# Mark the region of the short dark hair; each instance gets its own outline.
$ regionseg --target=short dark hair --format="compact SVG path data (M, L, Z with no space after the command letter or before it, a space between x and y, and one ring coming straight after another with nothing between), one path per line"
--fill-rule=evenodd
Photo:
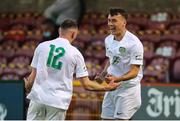
M77 22L73 20L69 19L65 19L67 20L64 20L60 26L61 29L65 29L74 28L78 28Z
M112 16L118 15L118 14L122 15L125 19L127 19L127 15L128 16L126 11L122 8L112 7L114 8L110 8L109 10L109 14Z

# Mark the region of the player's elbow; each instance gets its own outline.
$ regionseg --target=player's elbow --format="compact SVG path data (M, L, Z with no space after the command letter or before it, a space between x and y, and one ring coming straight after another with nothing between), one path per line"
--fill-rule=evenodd
M136 78L138 74L139 73L133 73L132 76L132 78Z
M138 72L137 71L133 71L130 75L131 80L132 79L137 77L138 76Z
M136 78L137 77L140 70L140 66L138 65L134 65L131 70L131 76L132 78Z

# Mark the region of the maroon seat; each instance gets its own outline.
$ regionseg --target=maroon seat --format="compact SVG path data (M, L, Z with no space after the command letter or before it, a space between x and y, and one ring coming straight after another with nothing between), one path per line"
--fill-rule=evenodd
M142 41L142 43L144 47L144 58L148 60L152 58L155 54L154 55L154 50L155 46L153 42L149 41Z
M147 82L160 82L164 83L169 82L169 78L167 78L169 74L170 62L171 61L167 58L160 56L157 56L153 57L151 61L144 70L144 81Z
M159 55L170 58L174 58L176 56L176 52L177 44L175 41L171 40L161 40L158 44L157 48L156 46L155 54L158 55Z
M176 57L180 57L180 48L178 48L176 53Z
M170 78L171 76L171 82L176 83L180 83L180 57L178 57L173 60L175 61L172 61L171 66L171 73Z
M127 24L127 29L131 31L136 32L140 30L140 29L139 25L135 24Z
M5 72L1 74L1 80L20 80L21 79L19 75L15 73L11 72L6 72L8 73Z
M161 32L158 30L147 30L141 33L144 33L139 36L140 40L143 40L141 41L145 40L149 40L156 43L160 41L161 36Z
M148 21L148 25L147 23L146 29L157 30L161 30L161 31L166 29L166 27L168 23L164 22L152 21Z
M180 42L180 38L179 40L180 36L180 32L179 29L176 29L172 30L168 30L164 31L164 33L161 37L162 40L169 40L167 39L172 40L178 42Z
M129 24L133 24L137 25L141 28L144 28L147 24L149 15L146 13L132 13L134 14L129 14L128 17L128 21L127 19L128 23Z

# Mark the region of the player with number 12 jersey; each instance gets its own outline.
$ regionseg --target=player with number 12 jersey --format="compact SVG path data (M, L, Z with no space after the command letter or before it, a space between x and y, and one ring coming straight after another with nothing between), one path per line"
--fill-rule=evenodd
M37 68L37 72L36 76L35 81L30 93L27 97L28 98L34 101L43 103L44 104L48 105L62 109L67 110L72 96L72 83L75 65L77 64L76 70L76 78L81 77L88 76L88 74L82 55L76 48L72 46L68 40L59 37L59 38L41 43L36 49L34 55L34 57L31 64L32 67ZM83 68L80 67L85 67ZM47 90L52 90L50 91Z

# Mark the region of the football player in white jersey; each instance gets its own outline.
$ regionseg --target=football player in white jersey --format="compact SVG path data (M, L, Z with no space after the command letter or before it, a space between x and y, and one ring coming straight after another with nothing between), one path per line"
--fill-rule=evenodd
M104 76L106 78L106 82L112 81L116 82L120 82L122 84L115 90L106 92L103 100L101 118L104 119L116 119L127 120L131 119L135 112L140 108L141 102L141 87L140 82L143 76L142 72L143 58L143 46L139 39L133 34L126 29L127 18L127 14L125 10L120 8L111 8L109 11L108 20L108 24L110 31L110 35L105 38L105 41L106 55L109 59L104 69L101 73L97 75L95 79L99 80L104 80Z
M27 116L27 120L64 120L65 118L66 111L68 108L71 100L73 89L73 84L72 82L73 78L73 74L76 74L76 76L81 82L85 89L92 90L102 90L106 91L108 90L112 90L119 86L119 85L115 83L111 83L106 86L98 84L96 81L90 81L88 77L88 73L86 67L83 56L75 47L70 44L76 37L78 32L78 28L76 22L69 20L65 20L61 25L59 31L59 37L53 40L44 42L39 44L34 53L33 59L31 64L32 68L32 72L25 81L25 87L27 91L30 91L27 97L30 101L30 104L28 110Z

